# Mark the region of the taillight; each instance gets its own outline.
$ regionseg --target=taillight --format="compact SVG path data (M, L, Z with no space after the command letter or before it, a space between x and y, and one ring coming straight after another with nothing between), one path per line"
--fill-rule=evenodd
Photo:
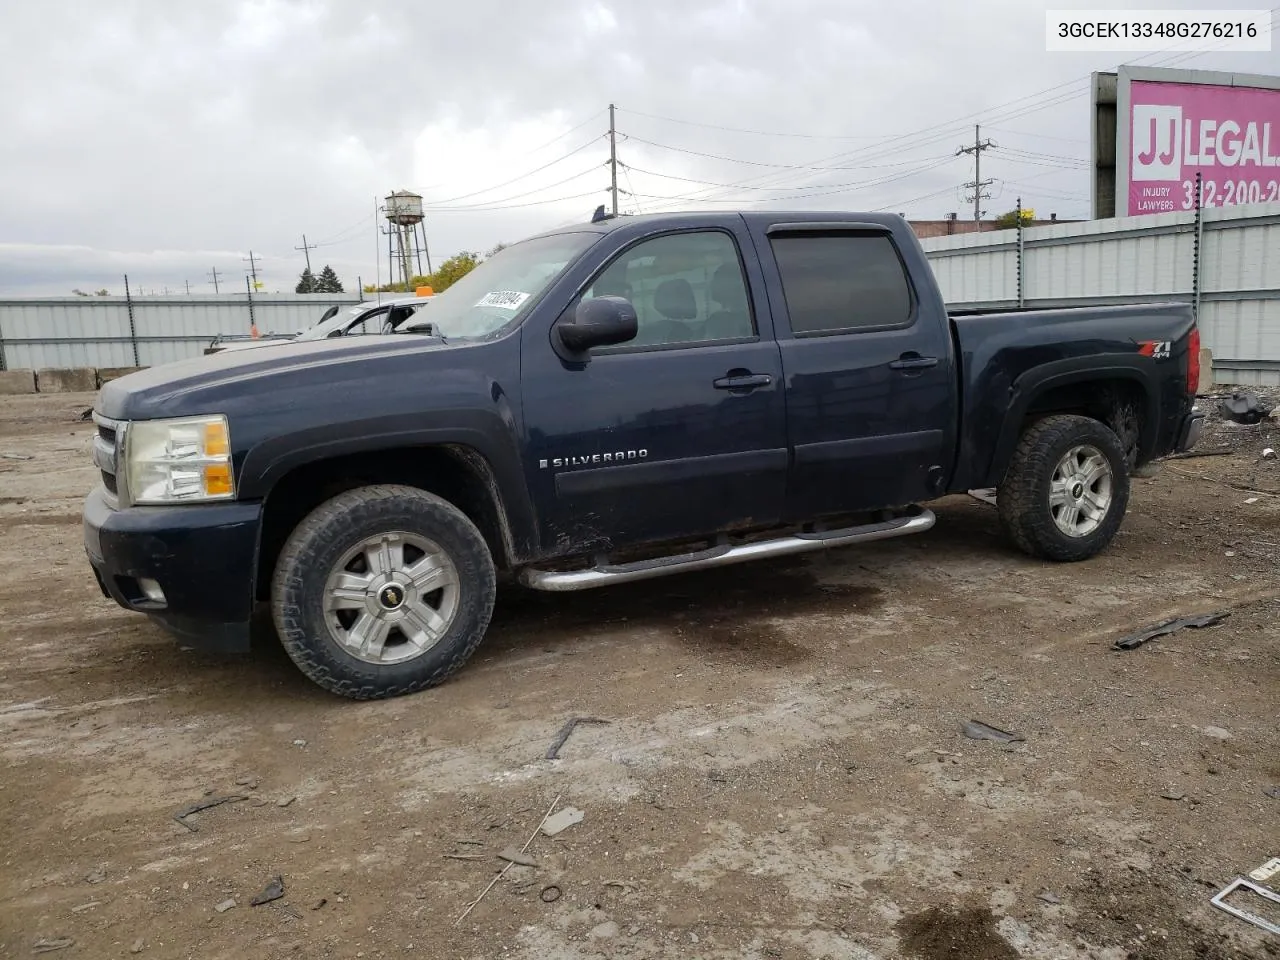
M1201 338L1197 327L1193 327L1189 337L1188 347L1187 380L1187 388L1189 395L1193 398L1197 395L1200 381L1201 372L1200 365Z

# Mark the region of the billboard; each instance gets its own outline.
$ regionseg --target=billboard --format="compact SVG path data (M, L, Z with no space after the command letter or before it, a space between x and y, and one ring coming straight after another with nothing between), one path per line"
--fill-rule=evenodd
M1280 202L1280 77L1155 68L1121 67L1115 76L1113 104L1108 113L1102 85L1095 80L1094 216L1137 216L1195 209L1196 176L1200 173L1203 207ZM1111 138L1098 135L1109 119L1114 125L1113 156L1106 156Z

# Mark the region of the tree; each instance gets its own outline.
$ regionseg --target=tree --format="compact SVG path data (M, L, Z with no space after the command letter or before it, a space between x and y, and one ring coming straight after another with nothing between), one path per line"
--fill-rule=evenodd
M108 290L105 287L96 291L95 296L104 297L110 295Z
M435 272L424 276L414 276L407 286L402 282L393 282L376 286L371 284L364 287L365 293L386 292L395 292L410 293L422 286L430 286L434 293L440 293L475 268L482 260L477 252L463 251L444 261Z
M495 255L499 252L506 248L508 244L504 242L499 242L485 254L486 259Z
M997 229L1014 229L1018 224L1018 210L1015 208L995 218L994 223ZM1027 208L1021 209L1021 218L1024 226L1033 221L1035 217L1034 210Z
M308 267L302 273L299 281L295 289L295 293L304 294L319 292L316 279Z
M343 293L344 289L343 285L331 267L326 264L323 269L316 283L315 292L328 293Z
M474 269L480 263L480 255L475 252L463 251L451 257L442 263L436 271L428 277L428 283L436 293L440 293Z

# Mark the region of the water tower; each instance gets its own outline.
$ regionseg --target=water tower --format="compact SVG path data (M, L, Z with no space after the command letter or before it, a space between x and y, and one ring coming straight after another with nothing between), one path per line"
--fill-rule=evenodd
M413 276L423 274L421 261L424 253L427 259L427 273L432 272L426 240L422 196L406 190L396 190L385 198L383 209L384 215L390 225L387 230L389 259L399 262L405 289L409 290ZM393 251L393 237L397 249ZM417 263L416 273L414 269L415 259Z

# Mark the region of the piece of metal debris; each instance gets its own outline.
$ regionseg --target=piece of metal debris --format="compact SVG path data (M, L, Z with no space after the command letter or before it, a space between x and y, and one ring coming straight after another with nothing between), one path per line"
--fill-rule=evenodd
M498 854L498 858L518 866L535 867L539 866L538 861L532 857L522 853L515 846L509 846L503 850Z
M1270 921L1246 909L1227 903L1226 898L1239 889L1246 889L1276 904L1280 904L1280 895L1243 877L1238 877L1211 899L1211 904L1222 910L1276 935L1280 935L1280 925Z
M545 759L553 760L558 758L559 751L579 724L592 724L607 725L610 721L592 717L574 717L565 723L545 755Z
M566 807L554 815L547 818L541 826L541 830L544 835L550 837L557 835L569 827L581 822L585 817L584 811L571 807Z
M251 900L251 906L259 906L279 899L284 896L284 887L282 877L278 875L271 879L261 892Z
M1280 857L1271 859L1259 867L1249 873L1249 878L1260 883L1266 883L1274 876L1280 873Z
M73 946L75 942L73 938L67 937L62 938L50 939L42 938L38 939L33 943L32 952L38 954L48 953L63 950Z
M561 887L554 885L549 885L540 890L540 898L543 902L548 903L554 902L560 898L562 894Z
M1171 634L1185 628L1198 629L1219 624L1231 616L1227 611L1208 614L1169 619L1137 632L1117 639L1112 646L1115 650L1127 650L1135 648L1155 638Z
M237 904L234 899L228 899L218 904L214 908L217 913L224 913L235 907Z
M248 797L241 795L227 795L229 796L212 797L190 804L176 812L173 816L174 820L182 825L192 832L197 832L197 827L193 824L187 822L185 818L195 813L227 803L246 801Z
M1023 742L1024 738L1017 734L1004 731L979 721L970 720L964 722L961 727L962 734L971 739L988 740L1003 743Z
M1237 391L1228 399L1221 401L1218 405L1219 412L1226 418L1234 422L1247 425L1255 425L1265 419L1270 415L1272 408L1265 405L1257 395L1251 392L1241 392Z
M1059 896L1050 891L1045 891L1037 895L1037 899L1052 905L1058 905L1062 902Z

